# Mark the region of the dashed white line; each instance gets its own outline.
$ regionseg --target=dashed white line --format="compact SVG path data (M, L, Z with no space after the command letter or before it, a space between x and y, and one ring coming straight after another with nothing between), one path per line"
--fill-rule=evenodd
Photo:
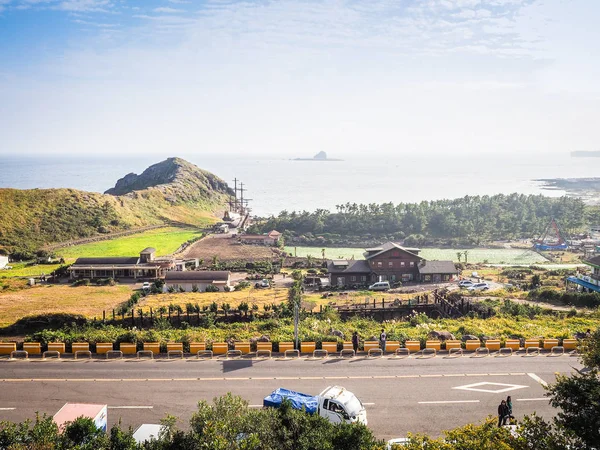
M533 373L527 373L527 375L540 384L545 387L549 386L547 385L549 384L535 374Z
M14 408L0 408L0 411L12 411L16 409L17 408L12 407Z
M108 406L108 409L153 409L153 406Z
M418 402L418 404L445 404L464 403L478 403L481 401L477 400L457 400L455 401L426 401Z
M519 398L521 399L516 399L516 401L526 402L527 401L549 401L549 399L547 398Z

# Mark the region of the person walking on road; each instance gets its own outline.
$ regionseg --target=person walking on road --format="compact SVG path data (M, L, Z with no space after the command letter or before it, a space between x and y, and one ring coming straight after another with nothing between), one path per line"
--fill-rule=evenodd
M499 420L498 423L498 427L500 427L505 424L508 417L508 409L505 399L504 401L503 399L498 407L498 416Z
M357 331L354 331L353 335L352 336L352 342L353 348L355 355L358 353L359 343L359 337Z
M387 336L384 329L381 330L380 339L380 344L382 352L385 352L386 350L386 344Z
M513 414L513 409L511 396L507 396L506 402L508 413L508 419L509 421L515 418Z

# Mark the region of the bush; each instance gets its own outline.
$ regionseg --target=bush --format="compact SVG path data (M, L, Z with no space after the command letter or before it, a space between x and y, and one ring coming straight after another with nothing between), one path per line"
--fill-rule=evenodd
M219 288L216 286L212 284L207 285L205 292L219 292Z
M577 307L595 308L600 306L600 293L589 293L567 292L548 289L537 289L532 291L528 294L528 298L535 301L542 301L564 305L571 305Z

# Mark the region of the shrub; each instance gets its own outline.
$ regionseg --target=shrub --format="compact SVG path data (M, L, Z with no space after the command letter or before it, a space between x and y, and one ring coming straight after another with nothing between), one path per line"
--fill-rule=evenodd
M219 288L216 286L212 284L207 285L205 292L219 292Z

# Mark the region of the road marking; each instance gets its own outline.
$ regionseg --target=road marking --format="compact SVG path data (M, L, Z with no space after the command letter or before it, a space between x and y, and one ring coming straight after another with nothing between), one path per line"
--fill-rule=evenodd
M484 382L461 386L451 388L455 389L471 391L480 392L497 394L514 390L523 389L529 386L500 383ZM486 390L483 386L490 386L491 388ZM496 386L501 388L492 388Z
M36 378L24 378L0 379L0 382L14 382L18 383L31 382L154 382L209 381L243 381L266 380L333 380L337 379L352 380L377 379L409 379L422 378L461 377L515 376L528 375L544 385L546 383L534 374L518 373L509 373L497 374L493 373L471 374L458 373L456 374L438 374L404 375L384 375L362 376L337 376L303 377L299 376L291 377L225 377L171 378ZM500 384L498 383L488 383L491 384Z
M373 406L376 404L374 403L361 403L365 406Z
M16 409L17 408L0 408L0 411L12 411Z
M250 405L247 407L252 408L261 408L264 406L262 405Z
M153 409L153 406L108 406L108 409Z
M516 399L516 401L549 401L549 399L547 398L523 398L519 399Z
M426 401L418 402L418 404L445 404L464 403L478 403L481 401L477 400L458 400L456 401Z
M548 385L545 381L535 374L533 373L527 373L527 375L540 384L545 387L549 386Z

